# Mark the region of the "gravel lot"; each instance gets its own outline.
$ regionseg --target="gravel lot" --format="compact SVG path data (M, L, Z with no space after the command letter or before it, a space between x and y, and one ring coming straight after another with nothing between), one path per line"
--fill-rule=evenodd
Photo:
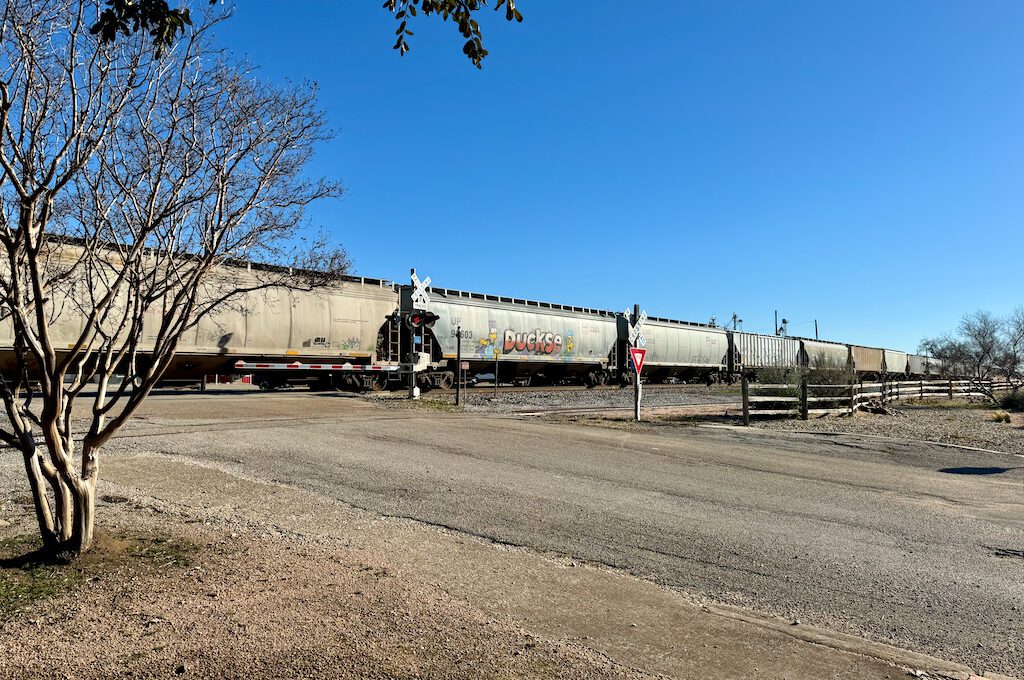
M468 390L466 394L466 410L472 412L510 413L525 410L551 408L627 408L633 405L634 394L631 387L626 388L528 391L499 391L497 397L487 388ZM643 389L643 405L652 407L663 406L713 404L738 402L740 398L738 388L733 386L669 385L645 385ZM424 395L422 399L443 404L454 404L454 392L433 391ZM400 407L406 403L401 392L385 395L376 395L369 397L380 403Z
M92 572L79 591L45 601L0 624L0 678L240 677L261 678L645 678L578 644L535 637L508 620L497 620L436 586L401 573L376 554L348 547L342 542L219 521L174 518L133 502L113 505L101 502L104 525L115 537L99 536L90 560L100 553L107 564L104 570ZM127 531L132 535L175 536L199 547L184 564L146 562L118 552L118 534ZM32 530L28 507L19 504L6 514L15 526L0 529L0 539Z
M997 423L989 420L994 410L970 405L956 406L901 405L897 406L893 415L880 415L859 412L852 417L828 417L802 421L794 419L778 420L759 420L752 423L757 428L776 430L865 434L880 436L940 442L1024 455L1024 414L1013 414L1011 423Z

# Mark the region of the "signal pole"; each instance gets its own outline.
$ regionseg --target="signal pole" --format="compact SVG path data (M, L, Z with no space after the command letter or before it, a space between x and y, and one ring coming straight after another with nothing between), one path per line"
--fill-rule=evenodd
M415 365L415 330L409 322L409 315L404 320L409 330L409 344L408 359L409 365L408 369L409 373L408 396L409 399L415 399L415 374L413 369ZM411 268L410 273L413 282L416 276L416 272L415 268ZM410 308L406 314L412 315L412 299L410 294Z
M456 360L456 396L455 403L457 407L461 405L462 385L462 336L461 325L457 325Z

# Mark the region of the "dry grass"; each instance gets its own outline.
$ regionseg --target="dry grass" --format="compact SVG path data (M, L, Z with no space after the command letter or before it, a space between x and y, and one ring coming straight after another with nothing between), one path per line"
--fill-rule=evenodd
M96 535L93 548L81 558L74 561L63 555L41 550L38 537L30 534L20 535L0 541L0 622L5 621L43 601L78 590L87 582L98 579L125 566L167 568L188 566L198 547L184 540L135 533L129 534L112 534L99 530Z

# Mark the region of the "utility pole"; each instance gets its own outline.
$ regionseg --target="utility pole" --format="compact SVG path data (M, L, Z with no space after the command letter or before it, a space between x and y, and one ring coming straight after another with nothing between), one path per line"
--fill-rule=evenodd
M778 314L777 310L775 310L775 314L774 333L775 335L779 335Z
M819 338L818 328L818 324L817 319L814 320L815 330L815 339L818 340Z

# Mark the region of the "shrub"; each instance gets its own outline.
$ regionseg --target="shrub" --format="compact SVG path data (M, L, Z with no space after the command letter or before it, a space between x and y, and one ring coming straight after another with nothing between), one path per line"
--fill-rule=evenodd
M1018 390L1014 390L1014 391L1006 393L999 399L999 403L1002 408L1008 410L1024 410L1024 391Z
M991 422L996 422L1011 423L1011 417L1009 413L1005 411L1001 410L996 410L990 417Z

